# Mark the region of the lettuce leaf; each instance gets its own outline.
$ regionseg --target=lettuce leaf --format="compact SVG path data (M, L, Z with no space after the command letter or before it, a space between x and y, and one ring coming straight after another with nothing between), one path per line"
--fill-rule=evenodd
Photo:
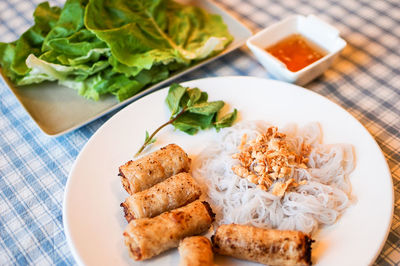
M31 70L26 66L25 61L29 54L39 55L41 52L41 48L44 40L57 21L59 17L61 9L57 7L50 7L48 3L45 2L38 5L34 12L35 25L30 28L16 41L9 43L0 43L0 64L5 74L13 81L20 79Z
M56 24L52 28L48 34L45 39L42 47L42 51L46 51L50 49L49 44L52 40L56 40L58 39L67 37L72 35L83 27L84 13L85 7L88 1L84 0L68 0L65 4L59 17Z
M84 27L84 14L87 3L87 0L68 0L63 8L58 21L48 34L43 42L42 49L43 54L40 57L40 59L53 63L68 65L73 65L91 62L95 63L102 55L110 56L109 49L106 43L97 38L95 34L85 28Z
M50 63L44 60L38 58L31 53L26 60L27 66L32 69L29 73L19 80L17 82L18 85L24 85L41 82L42 81L47 80L51 81L58 80L62 81L68 79L72 79L80 81L86 79L91 75L96 73L108 67L109 65L108 61L97 61L96 63L87 65L83 64L79 65L71 65L73 66Z
M216 15L212 15L197 7L181 5L171 0L133 0L129 1L119 0L67 0L63 8L52 7L46 2L39 4L34 13L35 24L17 40L10 43L0 43L0 64L4 74L19 86L46 81L54 81L77 90L79 94L89 99L98 100L104 94L113 93L120 102L131 97L147 86L168 78L171 74L220 51L231 42L232 38L221 18Z
M91 0L86 8L85 23L86 27L108 44L115 59L119 62L138 71L151 68L153 64L167 64L174 61L187 65L193 60L201 60L215 52L220 51L233 40L220 16L209 14L200 8L182 5L170 0L159 0L153 1L141 0L131 1L117 0L113 1L103 0Z
M103 56L108 57L111 55L110 50L105 43L100 40L92 33L85 29L82 29L68 37L55 39L48 42L47 43L49 50L44 53L40 56L40 59L53 63L57 63L67 65L74 65L86 63L91 62L95 63L97 61Z

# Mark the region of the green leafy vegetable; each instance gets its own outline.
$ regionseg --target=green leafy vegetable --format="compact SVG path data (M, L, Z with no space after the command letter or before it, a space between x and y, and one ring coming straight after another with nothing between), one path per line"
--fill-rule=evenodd
M128 0L67 0L63 8L52 7L46 2L38 5L34 13L35 24L16 41L11 43L0 43L0 64L4 73L18 86L47 81L57 81L61 84L73 88L86 98L97 100L104 94L113 93L120 102L127 99L148 86L167 78L172 74L221 51L231 42L232 38L220 16L207 13L198 7L182 5L171 0ZM194 88L185 100L188 106L204 100L204 96ZM178 105L173 105L173 115L177 112Z
M146 130L144 143L135 156L139 155L146 147L156 141L155 136L161 129L170 124L176 128L190 135L195 135L198 131L214 127L217 131L222 128L231 126L237 118L237 110L218 118L220 111L225 105L223 101L216 101L208 102L208 94L197 88L184 87L175 83L170 86L166 99L166 103L171 113L170 120L158 127L150 136Z
M60 8L56 7L50 7L48 3L44 1L44 3L39 4L34 13L35 25L28 29L18 40L11 43L0 43L0 64L5 74L13 81L17 81L30 71L28 67L26 66L25 61L29 54L40 55L42 45L45 38L58 19L60 14Z
M145 142L148 142L150 144L155 142L156 140L156 138L150 139L150 137L148 132L146 129L145 138Z
M216 128L218 130L225 127L230 127L236 119L237 117L237 109L234 109L234 111L225 115L219 119L214 123L214 125Z
M208 116L217 112L224 106L224 102L222 101L217 101L213 102L207 102L197 103L187 108L189 112L194 113Z
M85 23L86 27L108 44L114 57L120 62L128 66L149 69L154 63L168 63L172 61L187 63L194 59L203 59L215 51L221 50L231 41L225 25L219 16L207 14L204 10L191 6L184 6L171 0L157 1L138 0L134 1L116 0L112 1L102 0L90 1L86 10Z
M42 47L42 51L46 51L51 49L51 42L54 41L61 40L72 35L82 29L83 25L84 12L86 3L88 1L80 0L69 0L65 5L60 15L58 20L52 28L48 34L45 39Z
M204 115L192 113L189 111L185 111L182 115L177 118L172 124L175 128L187 133L191 135L194 135L200 129L206 129L212 126L212 122L214 115L215 114L208 115Z
M201 95L201 91L197 88L193 88L189 90L188 90L187 94L184 96L180 104L180 106L185 107L185 106L189 107L193 105L200 99Z
M171 112L171 117L175 115L179 110L181 98L182 98L186 91L186 88L181 86L178 84L175 83L171 85L168 95L166 99L166 102Z

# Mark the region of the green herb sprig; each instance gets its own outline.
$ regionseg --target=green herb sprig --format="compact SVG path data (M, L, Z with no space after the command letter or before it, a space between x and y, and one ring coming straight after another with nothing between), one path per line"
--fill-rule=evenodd
M156 141L155 135L163 128L169 124L173 125L176 129L183 131L190 135L194 135L200 130L211 128L215 128L217 131L225 127L229 127L233 124L237 117L237 110L235 109L230 113L220 116L219 113L225 104L223 101L208 101L208 94L197 88L184 87L175 83L170 86L166 100L166 104L171 112L170 120L158 127L151 135L146 130L144 143L135 155L136 158L146 147Z

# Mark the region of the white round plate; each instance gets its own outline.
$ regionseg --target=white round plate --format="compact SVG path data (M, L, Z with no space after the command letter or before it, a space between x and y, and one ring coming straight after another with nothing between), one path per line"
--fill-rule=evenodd
M356 167L350 177L355 201L338 220L334 225L325 227L315 236L316 242L313 246L313 265L367 265L375 260L383 246L390 227L393 209L393 189L391 175L385 159L378 145L365 128L354 118L342 108L318 94L298 86L276 81L249 77L216 77L185 82L184 86L197 87L209 93L209 100L223 100L231 107L239 109L239 120L255 120L262 119L279 126L292 122L302 125L315 120L321 124L324 136L323 143L350 143L354 145L356 156ZM128 195L124 190L118 176L118 167L131 159L143 142L146 129L150 132L169 119L170 114L166 106L165 101L168 89L162 89L131 104L112 117L92 136L77 158L68 179L64 198L63 217L65 231L68 243L77 262L84 265L146 265L178 265L179 255L176 249L166 252L146 262L134 262L129 256L122 234L127 224L119 205ZM177 143L193 158L199 153L207 142L218 134L213 130L203 131L194 136L187 135L168 126L159 132L153 151L170 143ZM247 262L217 256L216 263L220 265L242 265Z

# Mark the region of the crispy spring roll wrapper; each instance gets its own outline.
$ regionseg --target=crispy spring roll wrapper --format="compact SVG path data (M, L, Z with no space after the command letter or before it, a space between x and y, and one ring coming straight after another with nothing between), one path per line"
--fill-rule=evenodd
M125 245L129 248L130 256L135 260L143 260L148 259L165 251L171 248L178 247L180 240L186 237L203 233L208 230L212 223L215 215L207 202L202 202L197 200L185 206L162 214L153 218L144 218L132 220L128 225L123 234L125 238Z
M265 229L250 226L230 224L228 225L221 225L211 239L213 243L214 251L219 254L231 256L236 258L248 260L272 266L277 265L285 266L286 265L311 265L311 244L313 241L308 235L298 231L285 231Z
M150 218L158 215L166 211L169 211L185 205L198 199L201 194L201 189L189 173L179 173L161 182L146 190L134 194L128 197L121 205L124 209L125 217L128 222L133 219L142 218Z
M178 248L180 256L180 262L179 266L210 266L214 265L213 260L213 254L212 247L211 243L209 239L203 236L194 236L188 237L183 239L180 243Z
M185 152L176 144L170 144L160 149L135 161L130 161L119 167L119 173L123 186L128 193L131 194L147 189L173 175L183 172L189 172L191 160Z

